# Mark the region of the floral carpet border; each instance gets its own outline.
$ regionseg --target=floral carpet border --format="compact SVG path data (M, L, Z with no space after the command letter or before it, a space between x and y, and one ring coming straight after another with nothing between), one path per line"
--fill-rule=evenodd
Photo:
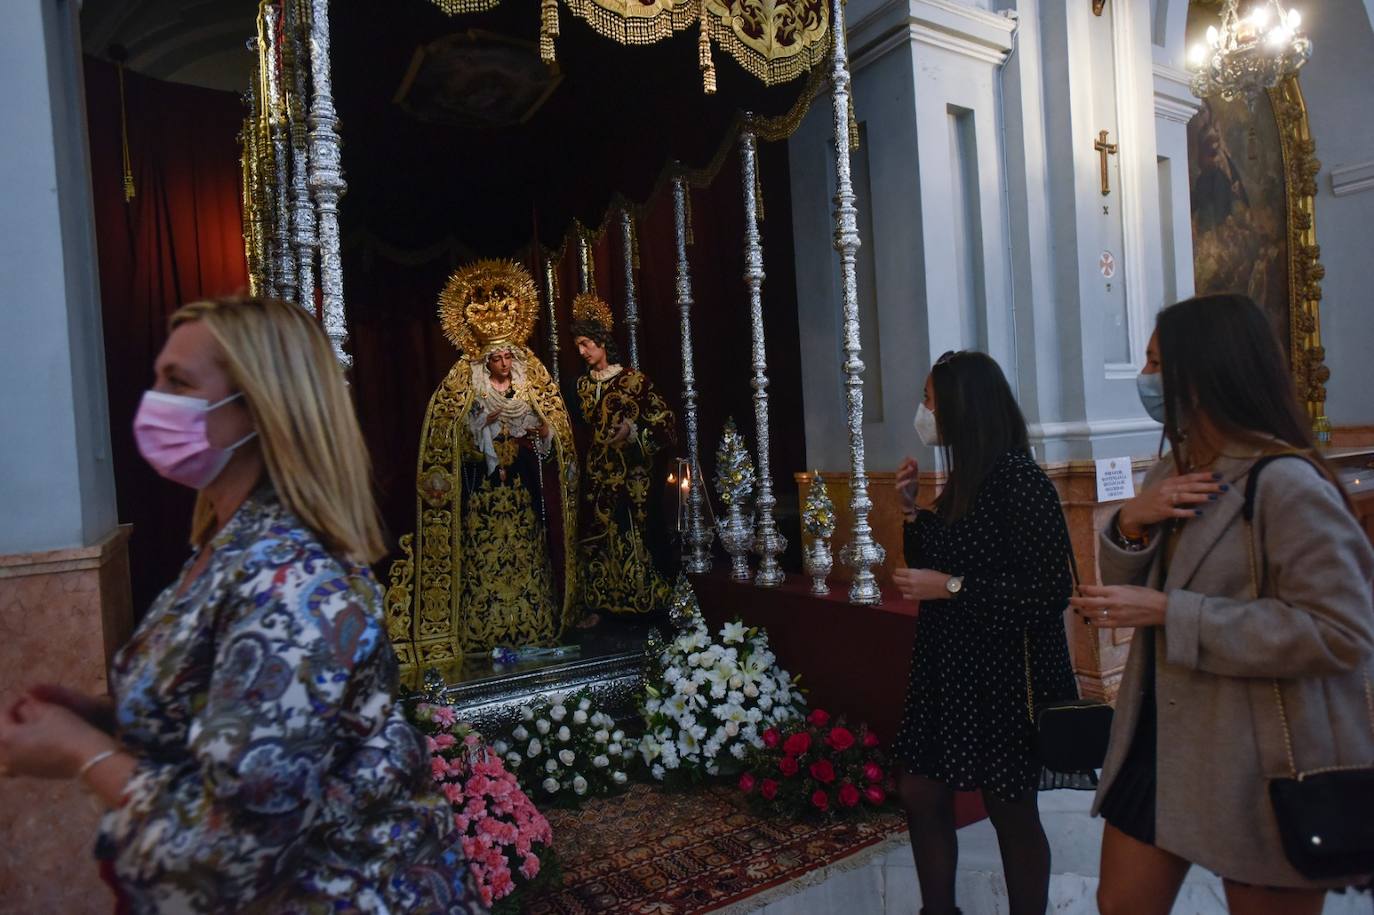
M627 913L631 915L688 915L724 909L743 911L817 882L833 867L853 866L850 857L883 846L905 831L905 820L895 812L860 820L801 822L760 818L751 812L736 789L717 786L690 792L672 792L641 784L618 796L590 802L578 810L560 810L549 813L563 872L563 884L525 901L524 911L533 915L592 915L596 913Z

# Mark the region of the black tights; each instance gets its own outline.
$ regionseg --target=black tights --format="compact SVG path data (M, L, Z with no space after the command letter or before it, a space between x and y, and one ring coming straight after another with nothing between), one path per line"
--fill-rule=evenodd
M949 915L955 911L955 879L958 855L954 813L954 790L944 783L908 773L902 775L899 785L901 801L906 812L924 912L928 915ZM1044 915L1047 908L1051 850L1039 819L1037 791L1031 790L1016 801L1002 801L984 793L984 803L997 834L1012 915Z

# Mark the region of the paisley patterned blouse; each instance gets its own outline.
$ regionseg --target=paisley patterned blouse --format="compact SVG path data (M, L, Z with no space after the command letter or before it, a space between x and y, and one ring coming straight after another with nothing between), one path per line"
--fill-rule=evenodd
M406 913L480 912L467 885L451 808L429 788L429 760L424 742L393 702L398 666L380 619L381 589L367 568L339 561L265 486L248 499L214 540L210 564L179 599L176 583L160 595L130 641L115 657L111 676L119 739L138 761L123 804L102 820L96 856L111 862L119 887L135 912Z

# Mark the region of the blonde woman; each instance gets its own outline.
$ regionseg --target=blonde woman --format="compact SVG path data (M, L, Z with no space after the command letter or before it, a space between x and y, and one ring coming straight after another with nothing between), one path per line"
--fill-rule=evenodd
M427 747L393 702L398 666L381 623L381 591L366 564L383 554L382 536L370 490L368 460L347 390L324 333L303 309L277 300L201 301L178 310L134 426L141 453L161 475L199 491L191 534L194 552L177 581L161 594L111 666L111 699L96 699L54 685L38 685L9 706L0 723L0 765L9 775L77 779L107 807L96 852L120 899L134 912L467 912L479 908L465 887L451 808L430 789Z

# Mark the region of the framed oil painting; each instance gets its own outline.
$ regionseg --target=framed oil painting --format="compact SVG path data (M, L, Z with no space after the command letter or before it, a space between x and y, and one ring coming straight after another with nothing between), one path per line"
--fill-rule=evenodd
M1328 432L1324 406L1329 369L1325 368L1318 309L1322 269L1315 240L1313 203L1319 166L1309 131L1306 109L1297 76L1253 100L1227 102L1216 96L1202 100L1201 108L1188 125L1188 159L1196 294L1236 292L1248 295L1265 311L1285 352L1299 392L1320 436ZM1207 27L1219 23L1220 0L1194 0L1189 9L1187 46L1202 40Z

